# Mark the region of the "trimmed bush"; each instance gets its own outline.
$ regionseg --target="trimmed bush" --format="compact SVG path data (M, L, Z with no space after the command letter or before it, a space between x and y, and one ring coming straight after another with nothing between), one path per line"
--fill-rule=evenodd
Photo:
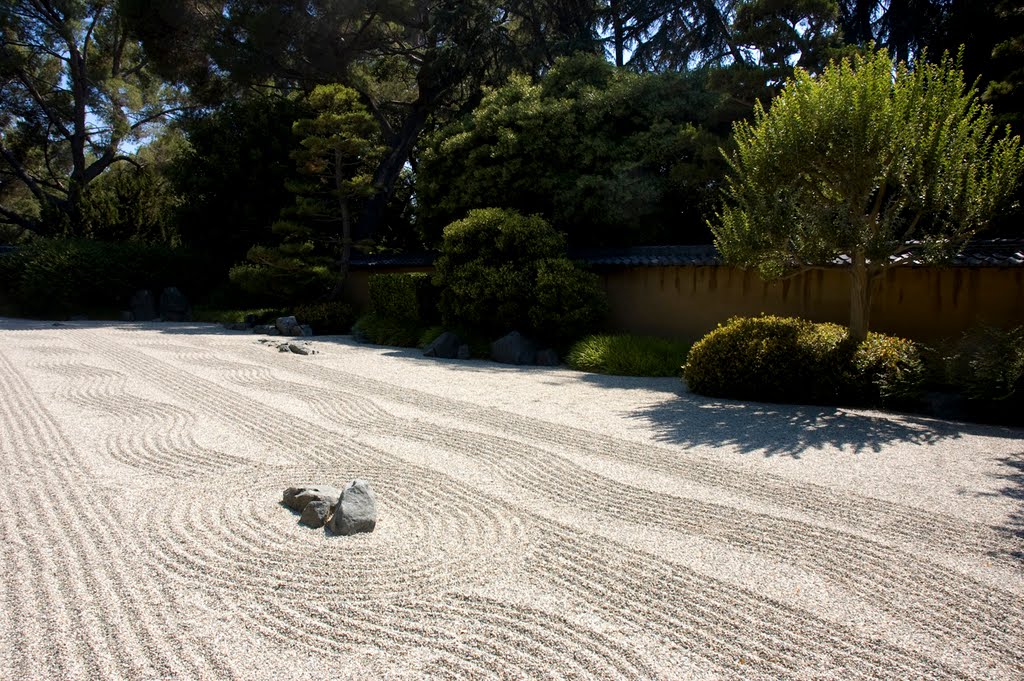
M754 318L732 318L693 345L684 370L684 379L693 392L710 396L778 402L887 405L900 406L911 404L920 396L927 372L918 346L910 340L873 333L861 344L855 345L849 340L846 328L835 324L811 322L803 319L763 316Z
M422 326L416 322L405 320L398 320L373 313L369 313L359 318L352 327L352 334L358 341L381 345L404 347L417 347L424 330Z
M369 277L368 285L371 310L377 314L391 319L424 322L436 320L437 316L436 305L436 292L427 273L403 273L375 274Z
M573 345L566 357L567 365L574 369L596 373L626 376L646 376L659 377L678 376L690 349L690 344L656 337L627 335L591 335Z
M296 306L292 312L300 323L310 325L316 334L348 334L356 317L352 306L341 302L320 302Z
M754 318L734 317L708 334L693 346L684 369L684 379L692 392L710 396L778 402L836 402L847 379L842 375L853 356L853 349L847 341L847 329L835 324L817 324L803 319L763 316Z
M597 278L584 272L565 258L565 239L539 216L524 216L516 212L491 208L471 211L466 219L449 224L445 229L441 255L436 264L435 283L441 288L440 309L444 323L451 327L462 327L485 336L497 337L515 329L534 337L540 342L558 344L578 337L598 324L607 308Z

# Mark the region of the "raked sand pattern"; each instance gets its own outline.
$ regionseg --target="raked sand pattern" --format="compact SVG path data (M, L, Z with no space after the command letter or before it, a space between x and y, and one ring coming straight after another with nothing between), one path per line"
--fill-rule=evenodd
M687 394L675 379L614 379L557 369L422 359L415 352L357 345L346 337L314 339L318 354L306 358L259 345L254 336L197 324L50 323L0 319L0 679L616 678L1024 679L1024 431L877 413L709 400ZM381 513L374 533L340 538L297 525L297 516L279 504L283 488L304 483L342 484L358 476L372 483Z

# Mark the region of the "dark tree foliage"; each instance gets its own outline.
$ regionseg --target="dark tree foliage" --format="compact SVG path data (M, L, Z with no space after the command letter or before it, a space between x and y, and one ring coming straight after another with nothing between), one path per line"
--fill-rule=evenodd
M213 262L225 269L243 258L251 245L266 240L272 218L294 199L285 185L296 178L295 165L290 156L295 143L292 128L294 121L310 112L304 102L295 98L251 93L241 98L229 100L211 113L194 113L180 122L189 149L172 163L168 173L181 201L176 213L181 240L186 245L208 254Z
M578 56L562 59L536 84L525 77L514 77L507 85L490 93L471 115L431 137L424 150L417 186L426 241L436 243L444 226L475 208L496 207L542 215L567 236L573 247L612 246L642 243L707 242L710 237L702 220L702 210L713 201L726 166L718 148L725 144L730 118L721 115L724 99L706 88L706 73L635 74L617 69L599 57Z
M217 93L225 75L235 83L269 83L276 87L309 89L318 84L339 83L355 89L380 126L386 150L373 175L374 195L366 203L354 234L358 238L373 237L387 231L388 206L408 164L413 163L416 142L430 120L478 99L481 85L498 84L515 68L537 73L561 54L580 49L598 51L595 8L588 1L520 0L489 2L482 0L411 1L359 0L348 2L283 2L227 0L122 0L130 8L131 24L165 74L195 84L199 89Z
M114 1L9 0L0 5L0 221L35 233L81 235L85 230L83 205L86 188L117 162L130 160L123 147L142 139L151 125L177 110L179 94L152 75L136 41L129 36Z

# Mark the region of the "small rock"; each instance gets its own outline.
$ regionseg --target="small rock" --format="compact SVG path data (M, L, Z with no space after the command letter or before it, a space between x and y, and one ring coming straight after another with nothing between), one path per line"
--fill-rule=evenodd
M160 315L164 321L177 322L185 322L192 321L192 312L190 303L181 291L175 287L167 287L161 292L159 307Z
M133 294L129 304L133 321L152 321L157 317L156 304L152 293L148 290L140 289Z
M294 354L305 355L315 354L316 351L306 343L289 343L286 348Z
M300 325L300 329L301 331L300 335L304 337L309 337L314 335L313 328L309 325Z
M458 349L457 353L456 358L462 360L467 360L471 358L471 352L469 344L461 344Z
M299 522L301 524L315 529L323 527L332 510L333 505L325 501L315 500L308 503L303 510Z
M445 332L441 334L424 349L423 354L428 357L448 358L449 359L457 357L458 352L461 341L455 333L451 332Z
M536 355L536 347L534 343L519 333L514 331L495 341L491 345L491 356L494 361L501 363L520 365L531 365L535 363Z
M332 506L336 505L342 494L342 490L333 486L319 485L288 487L283 494L283 503L290 508L302 512L311 501L324 501Z
M329 525L329 529L336 534L344 536L365 532L370 532L374 530L377 518L377 511L375 497L368 483L358 479L351 482L342 492L334 513Z
M278 346L278 351L283 353L285 352L289 352L289 348L288 344L282 344Z

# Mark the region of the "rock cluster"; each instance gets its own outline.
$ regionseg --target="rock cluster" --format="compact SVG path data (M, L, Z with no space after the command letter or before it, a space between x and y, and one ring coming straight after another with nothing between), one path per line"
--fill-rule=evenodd
M160 294L159 302L152 291L141 289L135 292L129 302L129 309L121 312L120 317L121 321L162 321L183 322L192 321L192 311L190 303L183 293L177 287L165 287Z
M491 360L501 363L523 365L557 366L559 362L558 354L551 348L538 348L535 342L518 332L514 331L491 343ZM424 349L424 356L451 359L470 359L470 349L456 333L444 332Z
M300 524L314 528L327 527L332 533L343 536L371 532L375 529L377 514L375 497L369 483L356 478L342 489L324 485L291 487L283 491L283 504L300 513Z
M251 314L244 323L223 323L223 327L229 330L246 331L273 336L282 335L286 336L309 337L315 335L310 325L299 324L295 316L279 317L274 324L257 324Z
M293 341L279 342L268 339L259 339L257 343L273 345L277 348L279 352L290 352L294 354L305 355L317 354L317 350L307 341Z

